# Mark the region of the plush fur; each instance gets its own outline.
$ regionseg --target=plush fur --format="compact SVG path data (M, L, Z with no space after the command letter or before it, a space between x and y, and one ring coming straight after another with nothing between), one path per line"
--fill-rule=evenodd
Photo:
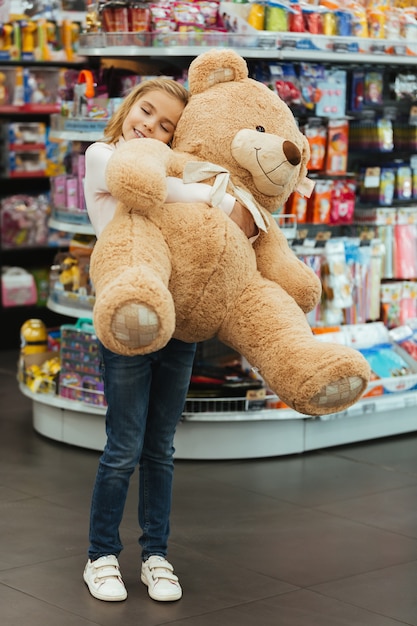
M246 62L232 50L212 50L197 57L189 68L190 100L178 124L172 149L160 142L148 139L132 140L117 149L107 165L107 180L110 191L119 201L116 216L99 238L91 258L91 274L96 290L94 324L98 337L112 351L128 355L149 353L163 347L172 336L188 342L205 340L215 336L241 354L258 370L269 386L287 405L304 414L321 415L345 409L359 399L366 387L370 372L366 360L356 351L347 347L318 341L313 335L305 316L320 301L321 285L315 274L295 256L270 213L281 207L294 189L307 190L308 143L298 128L290 109L267 87L249 78ZM231 219L217 208L204 204L166 204L166 175L182 177L188 162L209 162L207 182L216 183L210 172L211 164L220 165L230 193L237 187L249 193L268 226L253 246Z

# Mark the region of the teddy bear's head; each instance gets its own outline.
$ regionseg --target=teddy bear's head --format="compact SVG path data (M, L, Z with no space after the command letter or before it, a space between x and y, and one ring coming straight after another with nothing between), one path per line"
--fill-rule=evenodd
M189 83L190 99L177 126L173 147L178 150L193 154L199 159L222 166L230 172L232 181L246 188L263 207L272 212L280 208L295 189L308 196L313 185L307 178L307 165L310 155L308 142L299 129L291 111L278 95L261 83L248 77L248 68L245 60L232 50L224 49L214 49L198 56L191 64L189 70Z

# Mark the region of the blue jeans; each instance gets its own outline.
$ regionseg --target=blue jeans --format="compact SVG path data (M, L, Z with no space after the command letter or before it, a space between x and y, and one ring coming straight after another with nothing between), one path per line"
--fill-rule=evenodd
M100 460L92 498L90 518L90 547L88 553L91 560L110 554L118 556L123 548L119 533L131 475L139 463L139 494L138 519L142 534L139 539L142 550L142 559L146 560L151 555L166 556L169 533L174 463L174 435L183 410L188 389L196 346L173 339L163 349L152 354L129 357L113 353L100 344L105 393L107 402L106 425L107 442Z

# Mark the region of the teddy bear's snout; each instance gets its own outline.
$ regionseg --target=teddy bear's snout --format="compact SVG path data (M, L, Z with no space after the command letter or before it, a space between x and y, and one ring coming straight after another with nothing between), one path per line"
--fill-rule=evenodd
M301 161L302 156L300 151L294 143L286 139L283 143L283 151L289 163L294 166L298 166Z

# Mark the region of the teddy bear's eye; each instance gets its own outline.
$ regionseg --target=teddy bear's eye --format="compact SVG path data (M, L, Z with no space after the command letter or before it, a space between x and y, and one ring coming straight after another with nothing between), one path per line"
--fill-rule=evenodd
M256 129L257 133L258 132L264 133L265 132L265 128L262 126L257 126Z

